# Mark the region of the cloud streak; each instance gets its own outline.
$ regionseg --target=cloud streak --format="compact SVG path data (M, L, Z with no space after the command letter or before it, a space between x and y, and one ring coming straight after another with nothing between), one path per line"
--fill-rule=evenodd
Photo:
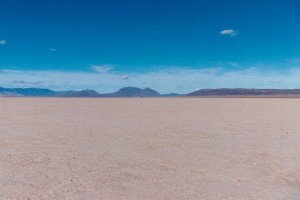
M238 32L240 31L236 30L230 29L226 29L219 32L222 36L223 35L233 37L237 36L239 33Z
M111 70L112 72L113 66L111 65L106 64L104 65L92 65L91 67L94 71L102 74L109 73Z
M216 68L193 69L173 67L163 70L150 71L145 73L119 73L114 71L109 67L91 66L95 71L88 72L76 71L72 72L66 71L29 71L7 70L0 70L0 85L3 87L38 87L49 88L55 90L69 90L94 89L101 93L111 92L125 86L150 87L161 93L171 93L169 92L186 93L191 92L203 88L300 88L300 68L290 68L284 73L275 70L267 72L261 69L254 68L250 68L239 70L226 70L220 67Z
M6 40L0 40L0 45L4 45L8 42Z

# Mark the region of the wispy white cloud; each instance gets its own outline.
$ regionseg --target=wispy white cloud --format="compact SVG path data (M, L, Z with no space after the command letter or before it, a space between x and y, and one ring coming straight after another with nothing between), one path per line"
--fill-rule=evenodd
M106 64L104 65L91 65L91 68L95 71L99 73L104 74L109 72L112 71L113 67L113 65L110 65Z
M0 40L0 45L4 45L8 42L6 40Z
M49 88L55 90L69 90L94 89L101 93L111 92L125 86L150 87L161 93L171 93L169 92L186 93L191 92L201 88L288 88L300 88L300 68L290 68L284 72L277 70L271 70L267 71L259 68L252 67L241 69L226 70L221 67L198 69L173 67L163 70L157 70L144 73L123 73L112 71L112 67L94 66L92 72L86 72L76 71L72 72L64 71L29 71L7 70L0 70L0 86L5 87L40 87Z
M239 31L237 30L230 29L226 29L219 32L221 35L227 35L231 37L234 37L238 35L239 33Z

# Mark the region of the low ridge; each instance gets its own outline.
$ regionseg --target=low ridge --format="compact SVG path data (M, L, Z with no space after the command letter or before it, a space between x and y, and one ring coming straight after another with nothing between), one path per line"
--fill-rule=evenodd
M263 96L282 95L288 96L291 95L300 95L300 89L253 89L235 88L222 88L218 89L202 89L188 94L185 96Z

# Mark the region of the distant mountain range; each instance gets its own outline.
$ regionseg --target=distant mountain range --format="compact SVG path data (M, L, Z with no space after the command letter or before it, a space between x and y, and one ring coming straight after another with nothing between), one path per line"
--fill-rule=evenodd
M145 88L143 89L135 87L126 87L122 88L115 92L111 93L101 94L93 90L88 89L80 91L54 91L49 89L33 88L4 88L0 87L0 96L29 97L86 97L109 98L119 98L142 97L197 97L201 97L220 96L218 97L227 96L233 96L231 97L240 96L295 96L300 97L300 89L250 89L236 88L206 89L202 89L188 94L180 95L175 93L165 94L160 94L154 90L150 88Z
M187 96L192 96L190 97L197 96L224 96L300 96L300 89L253 89L235 88L223 88L219 89L203 89L184 95Z
M139 89L141 88L131 87L125 87L115 92L111 93L101 94L93 90L85 89L87 90L77 91L53 91L48 89L32 88L4 88L0 87L0 96L14 96L19 97L23 96L28 97L104 97L102 98L109 97L125 97L158 97L163 96L157 92L156 91L149 88ZM175 96L175 94L170 94L170 96ZM163 95L165 96L169 96L168 93L167 95Z

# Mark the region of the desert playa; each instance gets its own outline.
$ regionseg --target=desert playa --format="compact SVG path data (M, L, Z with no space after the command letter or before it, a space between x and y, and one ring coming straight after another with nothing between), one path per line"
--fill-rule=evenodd
M300 99L212 98L149 98L121 99L25 98L0 98L0 199L196 199L267 199L299 199L300 193L300 122Z

